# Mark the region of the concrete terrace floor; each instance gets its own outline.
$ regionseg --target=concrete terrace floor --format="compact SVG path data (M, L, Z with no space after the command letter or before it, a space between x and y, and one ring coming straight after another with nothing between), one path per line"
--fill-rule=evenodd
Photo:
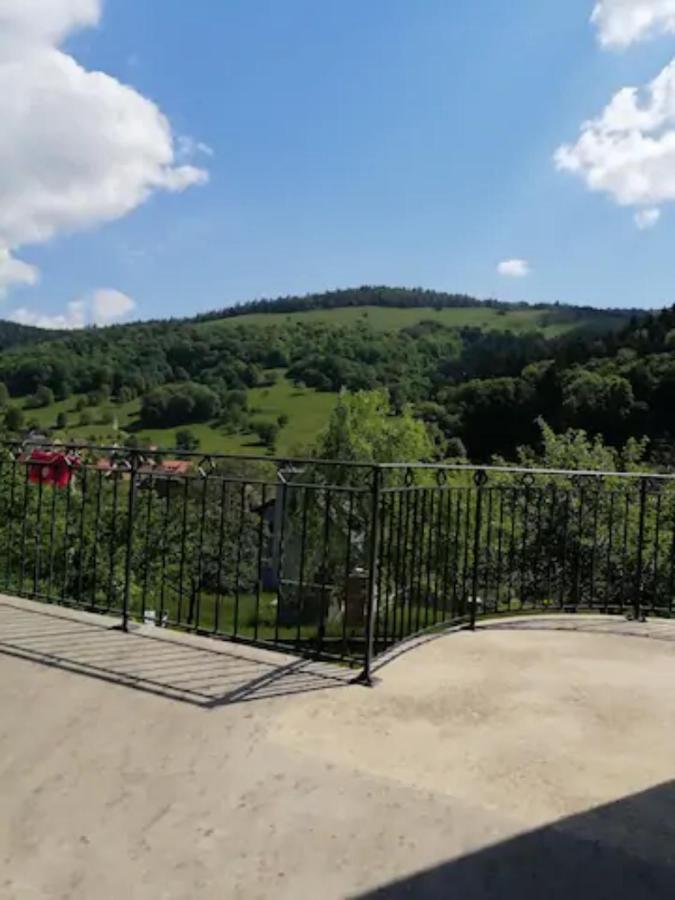
M0 597L0 897L21 900L40 898L154 900L217 898L510 898L673 898L675 890L675 625L583 617L504 621L427 641L383 666L376 689L348 686L346 670L143 627L128 635L110 630L111 620Z

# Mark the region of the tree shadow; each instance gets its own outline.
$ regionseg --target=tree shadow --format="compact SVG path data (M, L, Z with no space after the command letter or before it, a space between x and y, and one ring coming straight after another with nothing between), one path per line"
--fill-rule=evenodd
M404 898L420 898L432 900L575 900L671 900L675 895L675 782L670 781L652 789L588 811L426 870L360 895L361 900L400 900Z
M125 632L80 614L76 617L57 611L39 610L18 601L3 598L0 602L0 653L47 666L79 674L208 709L226 705L348 686L354 674L328 663L297 659L282 662L270 661L271 651L263 653L245 648L230 649L231 645L200 646L209 642L206 638L184 640L163 629L157 629L157 635L149 634L150 626Z

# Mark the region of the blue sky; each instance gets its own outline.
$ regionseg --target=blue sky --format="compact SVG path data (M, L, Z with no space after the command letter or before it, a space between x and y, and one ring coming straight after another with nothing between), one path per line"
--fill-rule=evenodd
M13 257L31 269L7 280L0 315L27 321L62 315L68 303L91 304L96 291L112 288L136 304L119 313L141 317L182 316L248 299L374 283L412 285L517 300L587 303L600 306L658 306L675 301L675 214L670 193L659 187L627 195L636 174L594 157L581 171L561 170L553 158L561 144L574 148L583 122L599 117L620 88L651 83L675 56L675 39L667 12L659 19L660 0L643 0L657 12L648 32L617 39L589 20L595 3L584 0L544 3L539 0L477 0L471 3L425 0L166 0L51 0L72 16L78 1L89 8L94 25L84 20L47 39L88 73L101 70L156 104L170 122L175 166L186 165L178 188L168 175L126 210L99 208L61 217L48 236L4 238ZM626 0L604 0L611 27L620 25ZM670 121L666 116L653 126L661 137ZM635 215L647 210L644 228L636 227ZM79 165L77 145L69 154L69 165ZM600 179L603 189L589 190L589 178Z

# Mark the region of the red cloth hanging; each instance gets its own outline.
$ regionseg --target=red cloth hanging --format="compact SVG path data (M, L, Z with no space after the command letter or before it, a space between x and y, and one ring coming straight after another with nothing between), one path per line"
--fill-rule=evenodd
M69 485L75 469L79 467L80 461L76 456L67 454L63 452L40 450L35 449L31 453L28 461L29 469L29 481L34 484L46 484L61 488L65 488Z

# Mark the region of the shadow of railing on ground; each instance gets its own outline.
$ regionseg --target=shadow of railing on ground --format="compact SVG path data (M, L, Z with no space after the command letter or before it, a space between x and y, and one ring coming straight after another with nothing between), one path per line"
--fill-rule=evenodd
M255 653L238 652L229 645L197 646L195 641L186 642L159 628L157 636L148 634L146 630L125 632L86 618L30 608L19 601L1 600L0 605L0 653L63 670L73 672L208 709L224 705L343 687L351 682L354 673L330 664L299 659L279 663L256 658Z

